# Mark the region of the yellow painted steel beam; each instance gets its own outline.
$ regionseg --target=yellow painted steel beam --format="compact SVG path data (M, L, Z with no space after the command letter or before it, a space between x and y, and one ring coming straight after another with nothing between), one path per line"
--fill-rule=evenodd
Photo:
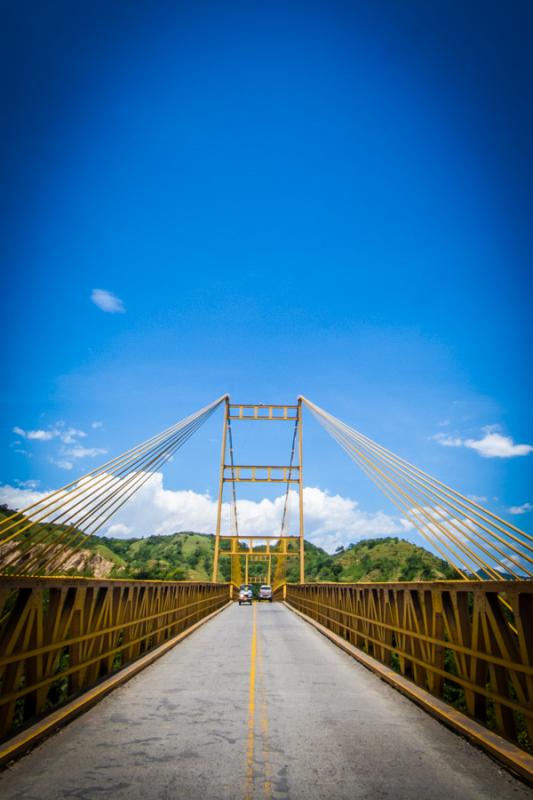
M301 396L298 400L298 457L299 463L298 467L299 505L299 524L300 546L300 583L304 583L305 579L305 563L304 540L304 517L303 494L304 489L303 482L303 435L302 404Z
M289 483L293 484L297 484L299 483L298 479L292 479L278 478L266 477L262 478L260 477L256 477L244 478L240 477L238 478L224 478L224 483L276 483L285 484Z
M299 483L299 477L292 478L292 472L299 473L299 467L282 466L272 465L230 465L224 464L223 481L235 483L242 482L266 482L295 483Z
M222 541L244 541L253 540L269 542L270 541L280 541L285 540L298 541L301 537L298 535L255 535L241 534L237 535L224 534L220 537Z
M289 466L291 465L270 465L272 464L264 465L241 465L243 464L238 465L224 464L225 469L243 469L268 470L266 469L275 470L299 471L299 466L297 465Z
M233 552L230 550L220 550L220 558L226 557L231 558L236 555L243 556L250 556L251 559L267 559L271 556L276 556L286 558L300 558L300 550L296 551L284 553L280 553L274 550L270 553L265 552L263 553L258 553L254 550L234 550Z
M51 688L62 682L62 702L95 684L100 678L134 662L147 651L174 637L229 601L231 585L196 582L104 580L80 578L19 578L11 576L0 579L0 737L10 734L15 714L24 721L47 711L52 701Z
M230 409L234 408L253 409L290 409L295 410L299 407L295 404L247 404L231 403L230 401Z
M293 405L265 404L240 404L230 403L229 408L229 419L234 420L263 421L295 421L298 416L294 412L298 407ZM237 413L231 413L232 411Z

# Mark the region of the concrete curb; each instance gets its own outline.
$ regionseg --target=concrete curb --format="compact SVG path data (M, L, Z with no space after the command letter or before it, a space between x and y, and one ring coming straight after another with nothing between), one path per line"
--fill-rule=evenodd
M459 733L481 748L527 783L533 786L533 756L461 713L445 702L437 698L357 648L321 624L284 601L286 607L315 628L322 634L365 667L373 672L448 727Z
M114 689L123 684L164 655L176 645L214 617L233 604L229 601L221 607L195 623L179 634L103 681L94 687L50 714L41 720L0 745L0 769L4 768L12 761L27 752L48 736L64 725L83 713L102 699Z

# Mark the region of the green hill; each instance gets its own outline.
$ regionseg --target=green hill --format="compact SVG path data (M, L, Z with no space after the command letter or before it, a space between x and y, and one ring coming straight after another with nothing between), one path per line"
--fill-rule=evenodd
M342 570L340 580L349 582L370 581L413 581L443 579L450 579L459 577L454 569L428 551L405 540L394 537L387 537L361 541L336 554L336 563Z
M125 539L102 537L91 537L70 555L63 571L69 573L100 577L128 577L141 579L190 580L206 581L211 579L215 537L210 534L200 534L192 532L181 532L167 535ZM340 582L434 580L458 577L454 569L428 551L407 541L393 537L361 540L332 555L305 541L306 581L335 581ZM35 523L32 527L33 536L36 532L42 543L37 546L42 550L53 545L66 530L61 526L42 525ZM289 581L298 581L298 558L288 559L287 576ZM221 578L228 580L230 576L230 558L222 558L220 562ZM264 575L264 563L254 561L250 566L250 576ZM21 545L14 542L0 547L0 554L14 548L20 553ZM13 512L3 506L0 510L0 519Z
M397 537L385 537L373 539L363 540L340 549L333 556L309 543L305 542L306 560L306 581L356 582L407 581L454 579L459 577L455 569L425 549ZM287 573L288 580L298 581L298 571L297 564L291 564Z
M213 563L214 544L215 536L188 532L182 532L163 536L152 536L141 539L116 539L104 537L100 540L109 551L120 558L125 566L119 571L126 575L138 578L153 579L192 580L206 581L211 579ZM117 574L116 567L112 573ZM224 576L229 578L229 573Z

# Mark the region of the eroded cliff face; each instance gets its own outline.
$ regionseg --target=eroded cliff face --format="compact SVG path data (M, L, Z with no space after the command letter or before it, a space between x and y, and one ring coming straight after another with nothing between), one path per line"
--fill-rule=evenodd
M89 574L96 578L106 578L110 576L116 564L111 560L104 558L101 554L85 549L74 551L63 560L65 554L61 546L53 546L49 548L43 544L34 545L24 556L20 543L9 542L0 546L0 560L8 570L10 561L17 561L22 555L24 560L20 562L21 572L24 568L24 564L31 565L30 573L39 573L39 555L46 556L46 562L51 565L47 569L47 574L54 574L54 555L61 556L61 575L71 571L81 574Z
M109 577L113 569L116 565L111 561L96 553L96 554L88 550L81 550L72 554L64 563L62 567L62 571L69 571L74 570L79 572L89 570L95 578L104 578Z

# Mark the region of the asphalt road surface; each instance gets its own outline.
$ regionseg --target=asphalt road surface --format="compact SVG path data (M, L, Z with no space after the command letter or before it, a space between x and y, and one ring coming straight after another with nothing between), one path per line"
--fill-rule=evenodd
M132 800L230 800L337 800L365 798L372 800L477 800L483 798L533 800L533 792L474 747L442 725L360 665L281 604L268 604L249 606L232 605L152 665L0 775L1 800L57 800L61 798Z

